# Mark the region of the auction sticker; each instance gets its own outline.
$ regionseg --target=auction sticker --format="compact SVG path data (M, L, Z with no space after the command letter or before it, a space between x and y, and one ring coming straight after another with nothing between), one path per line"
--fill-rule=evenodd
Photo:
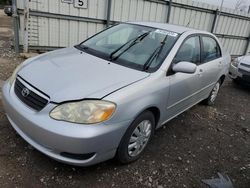
M176 37L178 36L178 33L173 32L159 29L155 30L156 33L158 33L171 36Z

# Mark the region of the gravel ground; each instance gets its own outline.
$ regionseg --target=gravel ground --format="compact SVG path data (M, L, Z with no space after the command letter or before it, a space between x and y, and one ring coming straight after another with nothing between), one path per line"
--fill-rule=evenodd
M23 59L18 57L17 57L12 48L13 42L12 38L13 33L11 28L12 26L12 22L11 17L7 17L3 12L4 11L0 9L0 55L0 80L6 80L11 74L14 69L19 63L23 61Z
M86 168L77 167L61 164L47 157L34 149L29 145L19 136L15 132L11 127L5 115L0 101L0 187L85 187L156 187L160 188L164 187L175 188L204 188L208 187L201 182L202 179L209 179L217 176L217 172L226 173L231 179L235 188L250 188L250 118L249 114L250 108L250 88L234 84L227 79L222 88L215 105L213 107L209 107L202 105L197 105L168 123L162 128L158 130L141 159L129 165L120 165L114 159L97 165ZM9 26L4 25L2 20L7 20L6 23L11 22L8 18L2 15L1 18L0 27L6 29L0 29L0 79L5 80L11 73L16 65L17 65L23 60L15 56L11 47L10 35L4 36L5 31Z

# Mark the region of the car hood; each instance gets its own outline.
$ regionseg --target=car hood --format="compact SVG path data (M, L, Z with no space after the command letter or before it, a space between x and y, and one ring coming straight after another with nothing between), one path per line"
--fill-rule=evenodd
M64 102L62 101L77 100L87 98L97 98L99 99L121 88L131 84L149 76L149 73L144 72L125 67L102 59L86 53L82 52L75 48L66 48L61 50L58 50L41 55L24 64L23 68L18 73L19 76L36 88L50 96L50 100L57 103Z
M239 63L243 63L249 65L250 65L250 55L246 56L237 57L239 58L237 59L241 62Z

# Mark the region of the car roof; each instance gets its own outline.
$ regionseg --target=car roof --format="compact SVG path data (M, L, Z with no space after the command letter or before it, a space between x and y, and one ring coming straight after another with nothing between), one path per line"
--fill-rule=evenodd
M197 30L195 29L182 26L170 24L165 23L149 22L130 22L128 23L135 24L145 26L157 28L170 31L175 32L180 34L185 32L187 31L200 32L204 33L204 31Z

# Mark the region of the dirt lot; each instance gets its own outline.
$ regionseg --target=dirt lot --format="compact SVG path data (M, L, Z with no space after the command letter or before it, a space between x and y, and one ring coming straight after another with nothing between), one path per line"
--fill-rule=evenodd
M249 114L250 110L250 88L236 85L227 79L224 84L215 105L212 107L198 105L189 110L168 123L162 128L157 131L152 141L141 159L129 165L119 165L114 159L88 168L83 168L66 165L57 162L47 157L34 149L30 146L19 136L15 132L11 127L4 114L4 110L0 100L0 187L42 187L46 186L55 187L161 187L179 188L183 187L192 188L207 188L200 180L215 177L218 171L226 174L232 179L235 188L250 188L250 118ZM10 19L0 12L0 79L4 80L10 75L14 68L22 59L15 57L11 45Z
M11 46L13 42L12 35L13 35L12 28L12 22L11 17L7 17L4 13L2 9L0 9L0 80L6 80L9 76L10 74L13 70L22 60L21 58L16 57L12 49L11 50Z

